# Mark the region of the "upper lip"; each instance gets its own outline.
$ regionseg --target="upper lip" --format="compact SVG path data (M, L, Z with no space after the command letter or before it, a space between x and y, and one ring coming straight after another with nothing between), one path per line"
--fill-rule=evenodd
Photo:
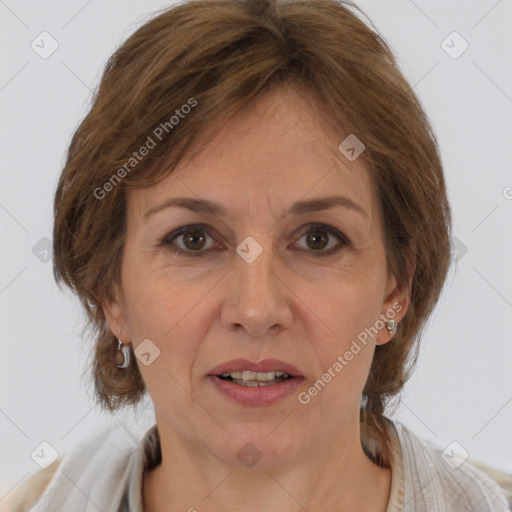
M221 364L213 368L209 372L209 374L218 376L227 373L242 371L265 372L280 371L294 377L302 376L299 370L295 366L277 359L267 359L257 362L253 362L246 359L235 359Z

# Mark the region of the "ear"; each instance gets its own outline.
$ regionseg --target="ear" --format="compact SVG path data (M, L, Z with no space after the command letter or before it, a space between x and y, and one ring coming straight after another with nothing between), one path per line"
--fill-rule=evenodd
M122 293L117 285L113 284L111 289L108 294L107 298L102 303L102 307L106 320L113 335L125 344L131 343L131 337L129 329L127 327L124 301Z
M415 245L411 243L407 252L406 257L407 273L408 277L406 286L398 286L396 277L389 271L385 291L383 304L380 318L384 320L385 326L377 333L376 342L378 345L382 345L392 340L393 336L387 329L387 321L393 319L399 324L406 314L410 304L410 292L415 271L416 266Z

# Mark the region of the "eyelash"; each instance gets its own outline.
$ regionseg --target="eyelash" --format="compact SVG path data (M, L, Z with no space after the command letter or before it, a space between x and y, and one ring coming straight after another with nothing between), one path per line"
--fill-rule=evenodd
M180 249L171 243L179 237L189 232L203 232L212 237L208 232L208 226L201 224L193 224L184 226L173 232L168 234L161 239L159 245L167 248L173 252L186 257L198 257L203 256L206 251L204 250L193 251ZM329 226L322 224L309 224L307 229L301 234L298 240L311 231L323 231L338 238L341 243L327 250L313 251L305 251L311 252L318 257L324 257L329 256L340 251L342 247L352 247L351 242L344 234Z

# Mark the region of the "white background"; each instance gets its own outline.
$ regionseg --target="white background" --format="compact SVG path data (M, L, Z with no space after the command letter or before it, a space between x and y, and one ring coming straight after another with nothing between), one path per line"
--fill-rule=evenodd
M433 123L440 142L454 218L454 234L468 250L451 270L441 301L423 339L419 362L395 416L418 434L443 447L455 440L474 458L512 473L512 228L512 141L511 0L436 0L367 0L358 2L390 44ZM71 134L86 111L91 92L98 83L105 62L120 42L135 30L153 10L170 4L159 0L65 1L0 0L0 42L2 53L0 73L1 147L0 213L1 238L0 287L1 346L0 369L0 499L29 474L39 469L30 454L43 441L48 441L60 454L106 423L121 421L132 432L141 432L152 423L151 403L146 401L148 414L136 420L128 413L111 417L97 412L83 376L90 359L90 340L80 337L85 315L79 311L77 299L58 291L53 280L51 261L43 263L31 250L44 237L51 238L53 194ZM31 49L31 42L45 30L60 44L56 52L45 60ZM440 45L455 30L469 43L469 48L455 60ZM452 38L447 42L457 50L462 42Z

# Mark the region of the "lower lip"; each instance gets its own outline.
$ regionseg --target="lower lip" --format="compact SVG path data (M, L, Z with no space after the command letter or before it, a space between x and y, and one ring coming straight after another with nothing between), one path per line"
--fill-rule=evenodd
M240 404L247 405L266 405L271 404L296 392L298 388L304 379L303 377L295 377L279 383L265 386L253 387L248 387L234 383L230 381L224 380L210 374L208 377L223 395L232 399Z

